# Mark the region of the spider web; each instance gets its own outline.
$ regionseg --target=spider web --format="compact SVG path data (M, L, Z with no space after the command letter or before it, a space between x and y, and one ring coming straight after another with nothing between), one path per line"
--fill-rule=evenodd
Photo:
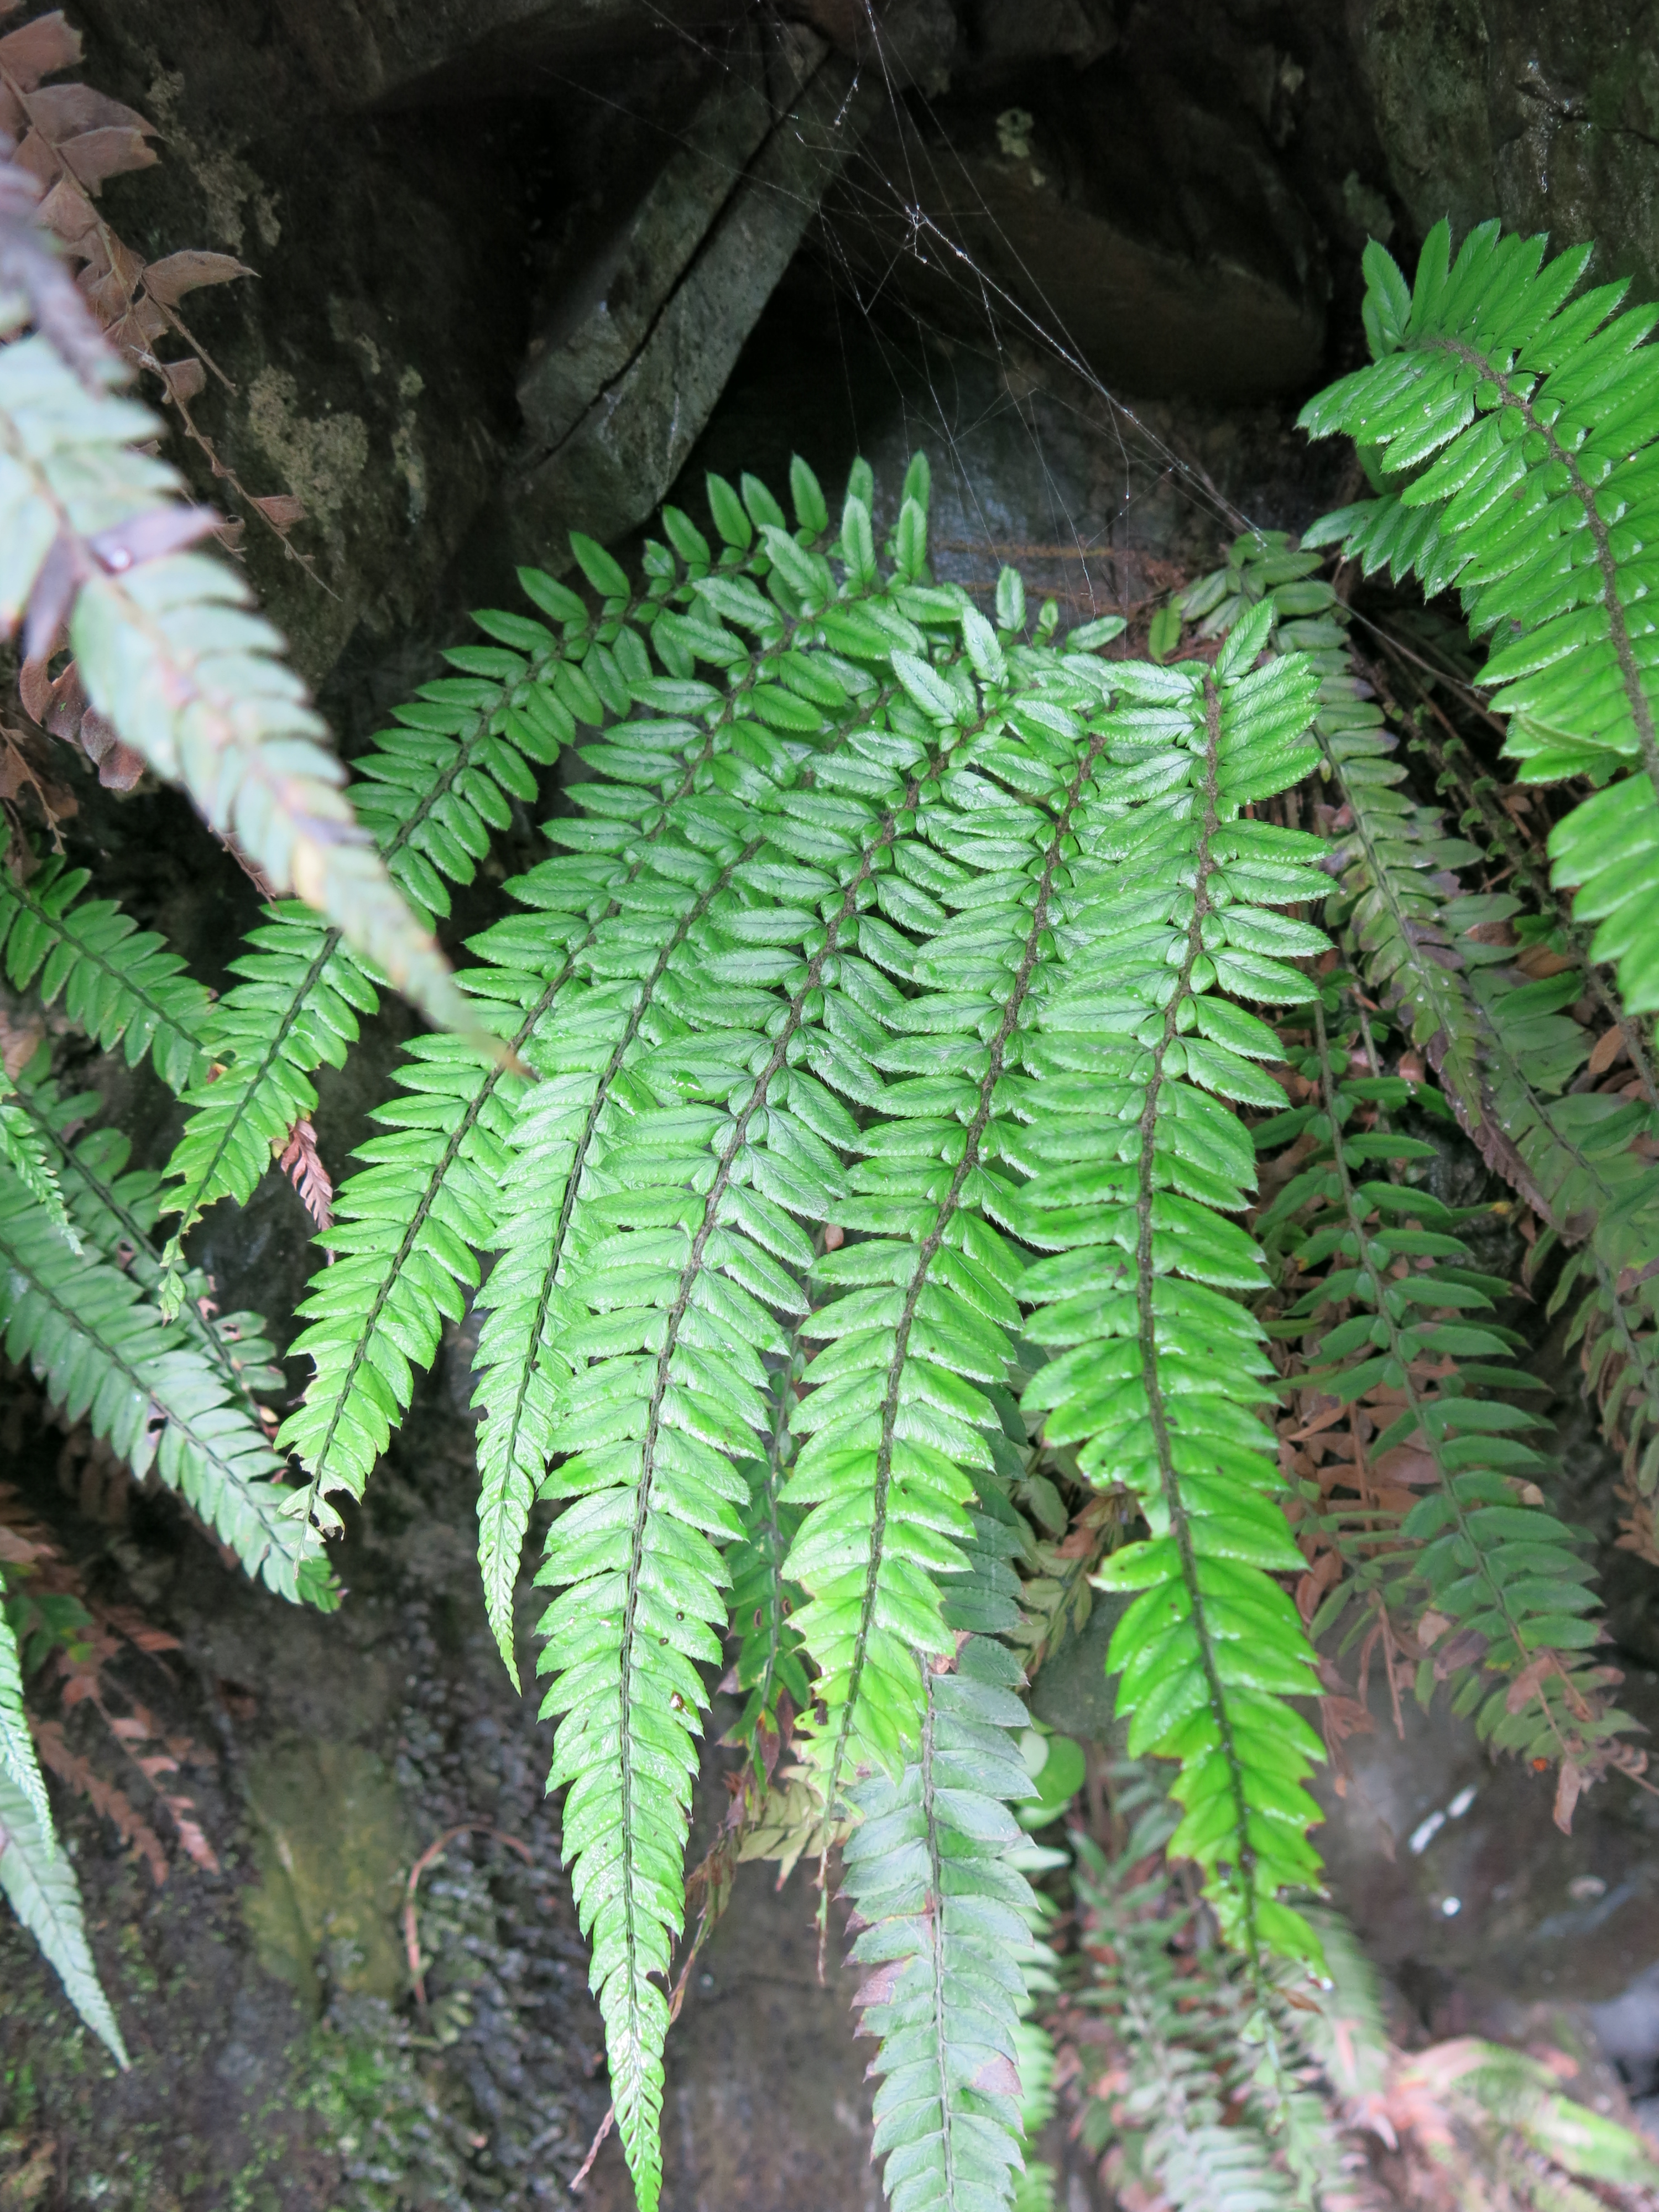
M1229 412L1161 400L1137 405L1108 386L1085 356L1025 257L1002 228L927 89L913 81L871 0L859 0L860 58L852 85L827 128L787 107L781 118L817 163L823 192L811 194L806 240L757 328L670 498L699 509L704 469L752 467L777 489L790 452L799 448L832 489L857 451L876 466L878 491L890 501L911 450L925 448L934 465L930 548L936 570L985 595L1003 562L1018 564L1036 595L1054 597L1068 624L1116 611L1133 619L1237 532L1259 526L1204 466L1197 447L1206 428ZM647 0L647 11L693 54L709 77L735 70L735 40L785 27L763 6L725 39L701 36ZM994 233L1018 295L928 209L964 206ZM873 92L890 125L898 160L890 169L870 149L875 128L848 154L858 102ZM549 68L544 74L676 144L699 150L694 137ZM949 315L938 314L909 283L908 263L923 268L949 295ZM790 391L791 347L800 386Z

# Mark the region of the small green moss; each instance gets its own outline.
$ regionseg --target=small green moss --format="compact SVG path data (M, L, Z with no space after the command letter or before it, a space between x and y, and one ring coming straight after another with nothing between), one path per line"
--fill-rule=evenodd
M396 1923L400 1887L411 1852L396 1790L383 1764L371 1753L349 1743L292 1741L275 1747L258 1761L248 1777L248 1798L256 1825L258 1886L245 1894L244 1911L261 1965L294 1986L315 2018L322 2010L325 1991L319 1962L326 1954L331 1988L389 1999L401 1990L404 1969Z

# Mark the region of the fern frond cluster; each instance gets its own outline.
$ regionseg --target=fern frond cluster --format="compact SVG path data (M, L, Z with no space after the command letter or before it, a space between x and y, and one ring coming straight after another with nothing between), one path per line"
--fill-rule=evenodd
M360 1485L490 1247L480 1351L482 1553L492 1616L506 1651L519 1547L536 1490L559 1502L540 1580L561 1590L544 1624L567 1844L612 2046L617 2115L642 2193L653 2189L666 1964L684 1911L680 1870L698 1718L725 1628L763 1638L747 1687L790 1675L825 1836L845 1820L861 1771L901 1772L921 1740L930 1671L963 1632L1015 1632L1026 1531L1008 1496L1027 1473L1027 1420L1091 1444L1087 1472L1134 1485L1158 1536L1133 1554L1141 1602L1115 1659L1180 1673L1180 1697L1153 1700L1152 1742L1184 1761L1191 1845L1246 1942L1297 1940L1280 1890L1312 1876L1302 1780L1318 1745L1281 1702L1312 1680L1298 1622L1267 1572L1294 1565L1260 1406L1269 1364L1255 1328L1221 1291L1256 1283L1261 1263L1237 1227L1254 1156L1224 1098L1265 1102L1272 1033L1233 999L1295 1001L1308 989L1292 959L1326 940L1273 909L1315 890L1315 843L1243 817L1304 771L1314 686L1294 661L1255 674L1249 635L1215 672L1106 664L1088 651L1027 642L1018 580L1005 576L995 623L926 578L925 473L914 471L884 574L860 473L833 536L822 492L797 468L795 532L757 483L714 493L724 561L678 515L640 602L587 551L613 629L553 673L595 732L550 859L508 887L518 909L479 938L461 982L534 1082L443 1038L416 1048L365 1169L346 1182L308 1310L316 1379L283 1431L322 1497ZM1167 1440L1138 1474L1134 1441L1155 1389ZM1097 1356L1124 1383L1109 1407L1080 1378ZM1053 1395L1018 1397L1051 1343ZM1109 1000L1096 981L1104 947L1124 980Z
M1110 2045L1081 2117L1083 2138L1119 2189L1157 2190L1175 2212L1274 2212L1305 2204L1343 2206L1345 2168L1357 2163L1340 2139L1340 2121L1322 2098L1301 2014L1285 2005L1277 1987L1241 1985L1235 1961L1201 1942L1191 1905L1179 1897L1166 1862L1175 1817L1146 1769L1129 1762L1114 1770L1115 1808L1126 1830L1121 1849L1109 1860L1088 1837L1078 1837L1076 1880L1085 1978L1075 2000L1085 2015L1103 2014ZM1253 2010L1268 2014L1268 2028L1249 2020Z
M1226 567L1186 595L1185 608L1209 633L1224 631L1250 608L1272 604L1278 644L1308 654L1322 677L1315 726L1330 791L1342 802L1332 818L1338 839L1328 865L1342 887L1327 917L1348 939L1355 965L1434 1068L1458 1121L1536 1214L1545 1231L1534 1247L1533 1273L1557 1244L1567 1248L1546 1310L1575 1303L1568 1340L1584 1344L1584 1368L1635 1499L1650 1498L1659 1479L1659 1455L1650 1445L1659 1414L1655 1291L1645 1273L1659 1228L1659 1174L1647 1142L1659 1128L1638 1024L1595 966L1583 936L1556 911L1540 869L1515 866L1511 889L1469 889L1460 878L1482 860L1482 848L1449 830L1438 808L1413 795L1407 761L1352 645L1346 613L1328 583L1312 575L1318 556L1267 537L1239 540ZM1568 1011L1584 1000L1620 1017L1620 1039L1632 1038L1638 1076L1587 1088L1582 1076L1595 1039ZM1526 861L1512 830L1496 844L1507 862ZM1460 826L1474 833L1483 823L1472 810Z
M276 1589L319 1599L334 1498L360 1496L447 1328L477 1308L480 1559L490 1627L516 1680L514 1600L532 1507L547 1505L539 1661L573 1887L606 2033L617 2119L641 2206L659 2202L664 2047L686 1967L749 1856L843 1861L877 2059L877 2146L896 2206L977 2212L1043 2201L1042 2170L1022 2175L1049 1984L1019 1806L1041 1800L1022 1755L1026 1680L1105 1594L1116 1610L1107 1663L1139 1777L1127 1856L1083 1868L1107 2006L1133 2058L1109 2121L1174 2204L1347 2203L1331 2069L1291 2002L1320 1961L1316 1645L1384 1634L1498 1746L1559 1767L1561 1817L1586 1782L1640 1757L1622 1744L1578 1535L1556 1515L1502 1279L1472 1260L1472 1219L1428 1188L1454 1121L1525 1196L1635 1480L1659 1468L1654 1112L1638 1031L1628 1084L1583 1020L1647 1004L1639 877L1581 826L1555 848L1584 927L1472 798L1455 831L1413 774L1316 551L1253 534L1159 626L1158 649L1199 625L1186 658L1125 658L1115 618L1066 635L1006 570L988 609L929 570L927 464L917 459L879 544L871 472L856 465L838 514L798 461L787 513L757 478L708 485L717 544L671 508L638 585L597 544L574 543L584 592L521 571L532 615L497 611L360 756L350 796L389 884L429 924L565 765L542 857L511 880L451 987L466 1019L411 1043L338 1197L296 1344L313 1375L270 1445L259 1401L276 1379L258 1320L215 1316L184 1242L209 1206L247 1198L376 1006L386 965L307 907L269 905L221 1002L204 1004L162 947L53 870L0 900L10 970L184 1093L186 1131L162 1180L29 1071L0 1117L8 1345L142 1469L154 1462ZM1603 370L1612 422L1638 386L1628 325L1567 304L1567 279L1486 240L1403 307L1373 258L1373 318L1389 350L1310 419L1361 428L1395 486L1339 526L1461 584L1479 623L1511 625L1498 672L1532 774L1633 765L1645 779L1634 552L1581 484L1613 432L1565 428ZM703 1721L720 1680L738 1698L739 1797L688 1894L684 1858ZM1511 659L1521 650L1579 653L1599 736ZM1548 558L1478 529L1474 483L1547 528ZM20 1705L0 1679L4 1771L38 1823ZM1602 472L1639 520L1637 459ZM1165 1858L1191 1869L1172 1914Z
M1606 1674L1583 1658L1599 1638L1589 1565L1573 1533L1547 1509L1540 1481L1549 1464L1533 1440L1547 1425L1517 1401L1538 1387L1513 1358L1520 1342L1493 1315L1511 1286L1474 1268L1455 1212L1410 1176L1438 1152L1434 1142L1391 1127L1390 1115L1437 1100L1428 1088L1352 1071L1366 1065L1352 1018L1333 1030L1322 998L1303 1054L1291 1056L1310 1097L1257 1128L1261 1146L1295 1143L1299 1169L1256 1222L1264 1241L1294 1251L1297 1291L1274 1334L1301 1344L1303 1404L1363 1410L1346 1423L1356 1437L1351 1502L1338 1512L1337 1543L1364 1563L1360 1585L1344 1580L1326 1595L1311 1628L1316 1638L1348 1614L1347 1644L1370 1625L1352 1600L1368 1586L1389 1603L1409 1589L1423 1646L1417 1693L1425 1705L1437 1680L1452 1680L1454 1711L1474 1712L1480 1735L1532 1759L1588 1767L1596 1749L1631 1723L1601 1701ZM1339 1015L1340 985L1326 987Z

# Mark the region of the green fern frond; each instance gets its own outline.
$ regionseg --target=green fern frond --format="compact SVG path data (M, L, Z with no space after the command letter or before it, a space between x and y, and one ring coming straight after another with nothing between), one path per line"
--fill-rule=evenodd
M1659 2160L1646 2136L1561 2094L1558 2076L1544 2063L1523 2051L1473 2038L1423 2054L1421 2070L1444 2077L1457 2103L1478 2112L1488 2129L1511 2139L1499 2149L1499 2172L1508 2167L1540 2212L1555 2212L1559 2205L1588 2208L1607 2201L1599 2192L1562 2187L1561 2173L1625 2191L1659 2191ZM1538 2171L1540 2160L1559 2171L1553 2175Z
M6 1607L6 1576L0 1568L0 1781L8 1781L26 1802L46 1849L57 1849L50 1805L23 1706L21 1665L17 1642Z
M642 920L653 926L698 858L696 781L708 772L714 791L754 772L746 753L782 757L774 728L798 733L821 726L824 684L845 710L850 695L791 646L803 614L729 575L704 589L773 649L755 659L710 609L696 626L696 649L727 671L725 692L684 677L653 675L644 639L668 640L660 593L678 575L658 562L653 599L617 595L598 629L568 592L563 643L542 629L539 661L508 669L503 648L465 648L474 694L491 673L548 725L630 717L580 750L598 778L576 788L582 805L605 830L643 816L631 862L581 852L586 824L550 825L555 836L580 848L568 860L546 863L507 887L526 908L472 941L486 962L463 980L514 1056L539 1066L537 1039L571 980L631 972L638 964ZM358 1491L409 1397L414 1363L430 1359L441 1324L478 1280L473 1253L496 1240L495 1181L509 1165L498 1149L513 1119L514 1082L459 1043L419 1048L399 1080L416 1094L409 1106L380 1109L402 1132L367 1149L376 1167L344 1184L330 1243L341 1260L319 1277L305 1310L314 1322L299 1346L317 1361L318 1375L283 1435L304 1456L319 1496L337 1486ZM484 1365L505 1370L502 1419L486 1376L481 1456L483 1569L492 1620L501 1640L530 1498L547 1454L534 1413L547 1394L539 1370L550 1285L569 1221L568 1206L522 1180L515 1160L504 1257L497 1264ZM547 1245L527 1312L505 1297L524 1271L511 1224L527 1212L530 1245ZM526 646L539 625L492 613L486 626ZM597 582L613 582L596 547L585 554ZM459 705L483 717L489 701L471 695ZM630 1032L649 1000L651 985L623 1028ZM433 847L433 854L456 873L453 850ZM437 702L424 709L430 722L450 712ZM536 595L550 603L556 588L539 580ZM676 805L690 805L689 840ZM665 665L677 665L678 639L666 646Z
M1443 222L1425 240L1412 292L1384 248L1366 249L1368 323L1376 361L1312 401L1300 420L1316 435L1346 430L1360 441L1388 487L1382 498L1324 519L1305 542L1341 541L1365 566L1418 574L1428 595L1455 584L1474 633L1497 640L1484 672L1524 781L1551 782L1582 775L1607 787L1576 807L1550 835L1555 881L1577 887L1575 916L1596 927L1592 957L1617 966L1621 997L1634 1012L1659 1007L1659 941L1651 896L1659 845L1659 624L1645 610L1650 582L1646 550L1659 519L1654 396L1659 389L1659 355L1644 343L1659 319L1659 307L1619 310L1624 283L1574 297L1591 257L1582 246L1545 261L1546 239L1501 238L1495 222L1472 230L1449 266L1449 228Z
M388 1132L358 1146L356 1156L371 1164L343 1183L326 1239L332 1261L318 1273L300 1311L310 1322L290 1349L312 1359L314 1371L303 1400L278 1432L279 1447L296 1453L310 1475L313 1513L332 1492L358 1496L411 1398L415 1370L431 1364L444 1322L459 1322L480 1279L477 1253L494 1234L495 1192L502 1169L514 1078L459 1038L436 1035L418 1041L399 1070L401 1094L372 1111Z
M283 1467L248 1409L177 1324L165 1322L128 1274L100 1260L71 1252L52 1223L9 1170L0 1169L0 1313L8 1357L27 1362L71 1422L85 1419L140 1477L153 1467L235 1553L247 1571L289 1599L321 1599L328 1581L314 1531L304 1519L304 1493L285 1490L277 1480Z
M348 794L374 837L390 876L424 916L448 914L448 882L470 883L493 831L507 826L513 805L535 800L537 768L550 764L575 723L553 688L562 654L598 649L595 626L576 594L527 568L522 577L532 599L565 618L562 640L526 617L491 611L476 618L494 635L511 634L529 657L494 647L454 647L447 657L471 672L425 684L354 763L360 775ZM312 1076L321 1065L343 1066L362 1017L377 1012L379 979L307 905L288 901L268 906L246 952L230 964L240 980L212 1009L204 1041L215 1068L188 1096L193 1111L169 1167L180 1219L173 1249L207 1207L225 1195L245 1203L295 1121L317 1109Z
M71 1252L78 1255L82 1249L77 1233L69 1217L55 1167L40 1129L19 1100L13 1080L0 1069L0 1158L9 1166L24 1191L62 1236Z
M1050 1254L1024 1275L1018 1295L1038 1310L1027 1334L1055 1353L1024 1395L1053 1443L1076 1445L1080 1472L1132 1489L1152 1534L1113 1555L1098 1586L1139 1593L1115 1629L1109 1655L1134 1753L1152 1750L1182 1759L1176 1794L1188 1809L1175 1848L1199 1862L1226 1933L1246 1949L1313 1950L1311 1937L1278 1893L1310 1881L1316 1864L1304 1833L1319 1815L1300 1784L1322 1748L1284 1698L1307 1692L1312 1660L1294 1610L1270 1576L1298 1566L1277 1500L1281 1479L1255 1409L1274 1388L1259 1324L1226 1293L1266 1287L1260 1251L1224 1214L1243 1209L1255 1172L1250 1142L1224 1099L1276 1104L1283 1095L1258 1069L1280 1050L1273 1032L1221 994L1295 1005L1310 988L1285 959L1319 950L1322 934L1272 911L1317 891L1316 841L1243 818L1244 805L1295 783L1308 764L1315 677L1301 659L1252 668L1268 629L1261 611L1235 629L1214 667L1116 668L1131 702L1104 724L1110 767L1095 779L1061 939L1066 965L1041 1002L1026 1055L1029 1133L1001 1148L1033 1174L1015 1215L1025 1241Z
M1270 639L1276 650L1305 654L1320 681L1313 726L1325 770L1345 803L1333 827L1334 848L1323 865L1343 894L1327 911L1328 926L1347 927L1362 953L1367 981L1397 1011L1413 1042L1423 1048L1474 1132L1481 1127L1480 1026L1461 975L1462 952L1452 948L1456 927L1446 915L1445 874L1480 856L1468 840L1449 835L1440 814L1413 797L1396 737L1352 663L1346 611L1329 583L1316 575L1322 556L1293 548L1282 533L1249 533L1234 543L1226 564L1183 595L1182 610L1204 636L1226 635L1250 611L1265 605L1272 609Z
M90 1954L78 1891L70 1865L37 1818L31 1798L13 1778L9 1767L0 1764L0 1886L21 1925L33 1936L82 2021L100 2039L123 2069L130 2063L123 2040Z
M570 966L553 981L581 984L522 1044L541 1081L520 1104L480 1347L480 1557L492 1626L511 1669L511 1596L531 1501L551 1446L550 1404L568 1370L559 1333L575 1316L560 1278L584 1240L578 1201L626 1102L629 1058L696 1014L699 953L717 902L766 897L820 899L834 884L823 866L848 850L847 820L870 817L857 797L894 782L874 719L885 708L893 647L925 647L924 635L901 609L908 586L846 556L845 596L836 596L827 561L770 522L751 481L761 536L748 557L733 544L725 576L708 578L708 546L682 516L671 527L687 563L694 616L659 613L650 637L671 678L636 683L636 696L657 718L630 722L586 753L600 780L572 787L584 816L548 825L568 852L517 885L519 897L550 921L514 918L498 933L503 950L544 942L570 918L587 925L565 939ZM753 986L788 958L753 939L720 946L734 1018L753 1018L761 1003ZM757 1192L749 1227L772 1257L805 1266L811 1248L775 1199ZM803 464L794 471L803 536L817 530L823 501ZM870 543L868 507L849 495L839 550ZM724 692L690 675L696 659L726 675ZM776 796L800 781L793 801Z
M692 1661L717 1662L726 1571L711 1540L740 1538L749 1486L727 1455L750 1459L769 1428L763 1358L787 1348L769 1308L799 1313L806 1300L769 1249L785 1206L824 1218L839 1190L836 1157L812 1128L833 1103L810 1079L787 1072L790 1050L870 872L868 854L857 862L823 928L805 910L771 938L798 949L781 963L791 990L765 1032L750 1024L774 1000L740 978L778 975L779 956L757 957L743 938L734 891L691 957L735 988L703 1003L701 1032L679 1014L639 1036L640 1055L627 1068L633 1114L606 1152L572 1288L586 1317L561 1334L558 1351L573 1370L551 1412L557 1448L574 1454L544 1485L546 1493L579 1500L553 1523L540 1580L567 1587L544 1620L541 1670L557 1674L543 1710L562 1712L551 1784L572 1783L563 1832L583 1927L594 1939L593 1982L606 2022L617 2116L641 2205L655 2203L665 2003L650 1975L665 1972L682 1911L679 1868L694 1758L690 1734L706 1696ZM707 857L711 876L737 862L748 822L733 806L726 843ZM802 799L779 786L779 834Z
M775 1428L767 1368L791 1357L775 1316L801 1316L811 1245L789 1216L826 1224L843 1205L842 1155L858 1144L857 1124L821 1075L867 1096L880 1082L837 1046L842 1009L893 994L877 968L844 947L867 943L888 859L905 836L939 730L902 691L877 705L877 683L816 672L791 665L803 703L767 702L778 720L737 726L711 764L707 789L674 805L677 854L653 908L610 939L596 979L566 995L531 1055L551 1097L554 1195L569 1188L573 1146L588 1140L585 1187L563 1253L556 1354L572 1370L547 1411L553 1447L576 1455L547 1480L548 1495L580 1498L551 1525L542 1579L568 1586L546 1620L551 1711L563 1710L553 1780L574 1779L565 1830L612 2050L618 2117L642 2202L656 2191L662 2000L651 1981L679 1923L685 1792L671 1779L694 1764L690 1739L703 1697L688 1658L715 1658L727 1570L714 1544L742 1538L750 1487L741 1471ZM901 581L888 614L830 605L837 587L828 563L768 526L771 592L798 622L812 608L833 648L933 672L918 617L947 635L968 619L957 598ZM845 753L829 747L807 685L831 684L853 734ZM920 562L924 531L912 503L902 558ZM842 539L867 538L867 512L853 501ZM625 1913L622 1900L634 1871L649 1878Z
M794 1620L818 1668L814 1735L830 1809L859 1764L896 1767L919 1727L924 1683L918 1656L948 1650L955 1582L994 1534L981 1510L998 1497L993 1470L1025 1437L1015 1409L1021 1261L993 1222L1007 1185L994 1170L1004 1097L1053 939L1057 875L1095 749L1085 726L1104 703L1102 665L1015 647L963 608L961 647L940 666L895 652L893 670L949 757L947 772L923 782L914 829L907 818L860 927L860 969L842 968L847 999L825 1001L826 1045L810 1061L867 1115L837 1223L859 1238L814 1261L814 1283L843 1293L814 1310L810 1334L829 1343L808 1367L793 1427L805 1438L783 1497L809 1510L787 1565L811 1595ZM1018 1583L1004 1559L997 1564L1006 1618L962 1618L961 1627L1012 1628Z
M13 342L0 357L0 526L9 555L0 591L0 622L9 633L29 608L32 651L48 646L67 614L70 641L88 701L161 776L182 785L214 828L235 840L271 882L319 907L417 1004L441 1023L466 1018L435 942L410 913L339 792L342 773L299 681L280 659L278 635L249 608L249 591L228 564L182 550L212 519L175 503L183 485L168 465L137 447L163 428L154 416L108 389L123 374L114 358L84 382L43 334Z
M191 1115L169 1164L167 1209L180 1216L167 1255L176 1266L184 1237L210 1205L224 1196L245 1205L295 1120L313 1114L318 1101L310 1077L324 1063L341 1067L358 1034L357 1016L376 1011L378 996L335 931L298 901L266 907L263 922L248 934L249 950L228 963L240 980L212 1009L205 1041L212 1064L207 1079L185 1095Z
M155 932L141 932L112 900L80 898L90 873L48 858L26 882L0 871L0 939L7 979L18 990L34 988L47 1006L62 996L67 1014L106 1052L121 1044L129 1066L151 1054L157 1073L174 1091L184 1091L204 1067L201 1037L210 1003L208 994Z
M928 1668L917 1752L896 1779L879 1773L850 1792L862 1820L844 1847L845 1887L861 1927L850 1953L854 1963L873 1969L856 1995L863 2032L882 2039L870 2072L878 2076L873 2156L884 2161L884 2187L893 2212L1007 2212L1021 2172L1024 2115L1018 2059L1025 1993L1022 1955L1032 1950L1036 1899L1012 1859L1024 1838L1007 1805L1036 1794L1012 1738L1025 1723L1018 1662L992 1638L968 1637L951 1662Z
M161 1210L162 1176L158 1171L131 1168L131 1140L118 1128L91 1126L106 1103L95 1091L62 1097L54 1080L34 1071L50 1057L45 1050L23 1074L8 1109L27 1122L32 1141L50 1163L76 1235L86 1249L115 1264L150 1297L157 1296L167 1270L154 1236ZM285 1384L262 1317L252 1312L219 1313L207 1276L194 1269L185 1275L178 1322L257 1420L260 1417L259 1397L281 1391Z

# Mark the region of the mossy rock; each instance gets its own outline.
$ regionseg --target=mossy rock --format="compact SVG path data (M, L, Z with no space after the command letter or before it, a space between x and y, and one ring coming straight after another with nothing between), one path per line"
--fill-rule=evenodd
M373 1753L350 1744L295 1739L271 1749L254 1765L247 1783L260 1881L245 1895L244 1912L261 1965L293 1986L314 2016L321 2012L326 1990L390 2000L401 1990L405 1970L397 1923L399 1899L411 1851L399 1798L386 1767Z

